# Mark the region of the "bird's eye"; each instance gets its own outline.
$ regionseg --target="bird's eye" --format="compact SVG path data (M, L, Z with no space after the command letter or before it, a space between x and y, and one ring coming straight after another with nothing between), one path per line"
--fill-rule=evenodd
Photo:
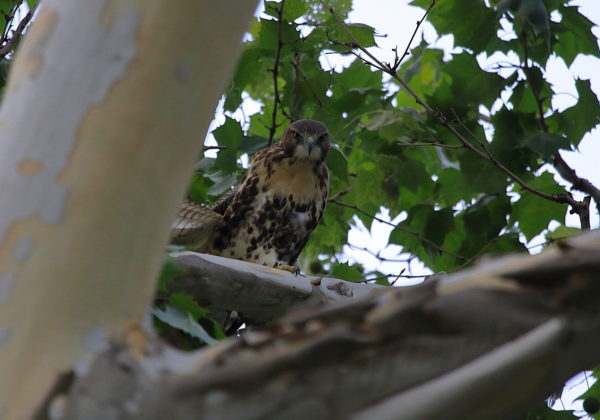
M296 140L301 141L302 139L302 137L300 133L298 132L294 132L294 136Z

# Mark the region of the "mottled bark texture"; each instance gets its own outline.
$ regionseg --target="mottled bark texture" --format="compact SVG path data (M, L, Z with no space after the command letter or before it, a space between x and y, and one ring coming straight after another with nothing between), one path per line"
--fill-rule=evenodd
M177 257L178 263L189 271L174 282L180 287L199 292L204 302L236 310L246 310L266 320L303 300L309 301L268 327L253 330L202 351L183 355L152 340L137 357L127 346L117 345L102 354L86 375L77 375L68 393L58 398L69 418L84 418L92 412L99 418L146 419L228 419L289 418L422 419L431 418L516 419L533 406L543 404L544 397L557 390L571 376L600 362L597 350L600 340L600 231L594 231L534 256L510 256L486 262L471 270L410 287L381 290L363 284L346 285L356 296L324 305L313 303L327 300L318 286L311 284L311 279L298 279L250 264L233 262L216 257L189 254ZM193 277L203 286L189 289ZM230 287L241 290L225 298ZM262 299L259 290L270 290ZM340 280L328 280L337 284L346 284Z

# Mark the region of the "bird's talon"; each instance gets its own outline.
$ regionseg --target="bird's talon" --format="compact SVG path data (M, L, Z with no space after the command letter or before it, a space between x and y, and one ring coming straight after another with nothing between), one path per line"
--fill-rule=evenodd
M301 274L300 269L299 267L295 265L291 266L285 265L281 265L273 267L282 270L287 271L297 276L297 275Z

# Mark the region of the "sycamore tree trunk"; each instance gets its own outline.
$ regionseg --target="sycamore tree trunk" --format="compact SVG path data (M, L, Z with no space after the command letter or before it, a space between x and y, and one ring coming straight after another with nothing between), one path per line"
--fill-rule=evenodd
M147 337L141 323L152 294L170 226L194 164L201 151L204 136L237 57L243 36L257 3L245 0L212 1L180 0L110 1L47 0L43 3L13 63L0 114L0 417L10 419L30 418L40 410L49 391L58 384L64 372L85 368L93 353L108 347L110 341L129 342L132 348L141 348Z

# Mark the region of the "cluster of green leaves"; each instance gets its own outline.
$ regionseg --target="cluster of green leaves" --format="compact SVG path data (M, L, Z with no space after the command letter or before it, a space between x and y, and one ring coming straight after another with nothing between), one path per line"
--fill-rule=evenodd
M218 338L222 340L225 336L220 326L208 316L208 310L200 306L191 295L179 292L167 295L167 284L175 277L181 273L181 269L175 264L173 257L167 256L162 267L157 286L157 291L168 296L168 301L162 303L152 310L154 317L156 331L173 345L181 349L193 350L208 344L214 344Z
M470 264L482 254L527 250L523 243L546 231L552 219L562 224L557 232L549 234L552 240L573 232L563 226L567 206L524 191L507 174L465 148L447 148L409 145L413 143L439 143L459 147L459 140L420 107L405 89L399 89L382 74L356 59L344 68L328 69L323 67L330 53L348 54L354 46L350 37L319 1L287 0L283 3L266 1L264 14L254 21L224 101L225 112L231 114L243 107L245 97L261 103L262 111L248 117L244 128L231 117L213 133L219 144L227 147L214 159L204 159L190 189L194 199L208 203L236 182L240 172L239 157L267 145L273 132L276 140L290 120L309 117L326 123L336 146L326 160L331 172L330 197L341 191L349 191L338 199L350 206L329 204L322 224L314 233L303 255L303 268L323 269L317 258L334 273L353 281L362 278L362 269L336 263L356 215L368 229L381 206L388 208L392 217L406 211L406 218L392 231L388 243L400 245L434 271L451 271ZM397 72L429 106L447 116L468 141L504 165L533 188L548 194L564 193L570 184L557 181L544 167L560 149L571 150L600 120L600 107L588 81L577 79L578 103L560 113L552 109L553 88L546 79L546 64L551 55L562 59L569 67L579 53L600 56L590 21L562 0L508 0L491 2L459 0L438 2L428 17L439 34L452 34L460 52L445 62L441 51L421 42ZM512 52L518 57L508 78L482 69L476 58L480 53ZM374 28L355 23L347 27L364 48L376 45ZM349 0L328 1L340 19L346 19L352 5ZM515 36L500 36L502 24L513 27ZM428 8L431 0L413 0L412 5ZM510 92L509 100L500 101L502 93ZM483 122L480 109L488 113Z

